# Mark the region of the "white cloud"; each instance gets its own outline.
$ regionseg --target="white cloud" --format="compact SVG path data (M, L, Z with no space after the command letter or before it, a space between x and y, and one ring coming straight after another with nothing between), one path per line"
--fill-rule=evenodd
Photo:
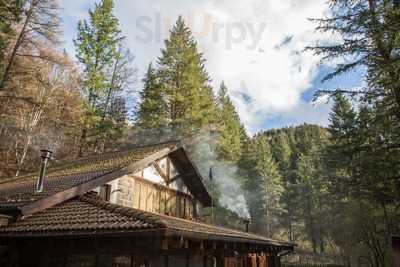
M298 121L325 123L328 111L327 105L319 104L316 108L300 99L302 94L309 88L316 75L318 58L302 51L306 46L325 36L314 32L315 25L307 19L321 17L328 11L325 1L315 0L283 0L279 1L265 0L207 0L203 1L187 0L176 0L172 1L156 0L140 1L118 0L115 9L128 44L136 56L136 63L142 74L149 62L156 60L167 34L166 29L180 14L193 19L193 30L207 61L206 66L213 79L213 84L216 88L223 79L230 89L230 93L241 117L250 132L255 132L265 125L265 120L277 116L286 117ZM74 29L70 28L71 23L82 17L88 7L77 0L64 0L61 4L64 8L63 14L68 16L66 27L66 40L74 37ZM68 42L65 47L72 50L72 43ZM148 41L139 41L146 37ZM255 35L256 31L262 34Z

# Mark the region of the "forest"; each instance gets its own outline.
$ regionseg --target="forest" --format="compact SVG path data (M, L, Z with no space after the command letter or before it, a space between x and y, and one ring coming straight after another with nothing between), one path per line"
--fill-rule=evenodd
M241 216L250 216L251 231L271 237L296 242L298 250L335 259L336 263L346 265L391 266L391 236L400 233L400 0L329 0L330 13L325 17L313 19L316 31L332 33L340 37L335 44L320 43L303 49L333 64L333 71L325 76L324 80L338 79L358 69L364 69L363 85L356 90L351 88L340 88L333 90L319 90L313 97L328 99L332 104L328 127L306 124L262 131L252 136L248 134L229 95L230 90L222 80L218 89L211 86L212 78L205 68L206 59L182 16L177 19L159 55L148 67L144 77L138 77L134 55L141 51L130 51L113 10L114 0L100 0L88 10L88 18L79 22L74 42L75 55L68 55L60 43L60 6L56 0L0 0L0 179L37 171L39 160L38 151L44 147L54 151L54 162L73 159L87 155L123 149L134 144L180 138L191 152L216 200L215 223L241 228ZM228 183L233 183L243 199L233 204L244 203L239 213L224 196Z

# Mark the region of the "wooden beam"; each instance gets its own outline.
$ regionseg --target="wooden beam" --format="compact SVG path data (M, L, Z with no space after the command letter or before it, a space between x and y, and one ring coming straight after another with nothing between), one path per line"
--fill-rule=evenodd
M171 176L171 165L170 158L168 157L166 157L166 176L168 181L170 180Z
M182 174L182 179L188 188L192 195L193 195L202 202L203 206L207 207L211 206L212 200L211 202L211 197L206 188L200 173L197 168L193 163L183 148L180 148L169 154L171 161L174 165L178 172Z
M166 182L168 185L168 178L165 173L160 166L156 160L155 162L154 160L153 165L159 174Z
M182 177L179 173L178 175L176 175L173 177L169 179L168 178L167 185L168 185L177 180L181 178Z

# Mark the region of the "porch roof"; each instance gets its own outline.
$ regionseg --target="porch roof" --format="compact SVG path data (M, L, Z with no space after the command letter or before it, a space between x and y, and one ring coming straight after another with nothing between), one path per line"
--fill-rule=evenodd
M286 249L293 249L292 243L270 239L262 236L198 222L191 221L165 215L157 214L113 204L103 201L94 194L89 193L83 196L77 197L22 219L5 227L0 227L0 236L25 237L73 236L86 235L101 236L122 234L125 236L129 235L144 234L153 235L157 233L167 237L172 236L183 237L196 240L213 240L217 241L250 243L283 247Z

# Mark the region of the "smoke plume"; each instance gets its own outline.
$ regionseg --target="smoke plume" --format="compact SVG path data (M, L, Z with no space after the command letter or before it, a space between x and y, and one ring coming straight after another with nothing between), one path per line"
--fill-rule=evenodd
M249 213L244 191L241 187L241 180L238 174L238 169L237 165L231 162L225 161L218 158L216 151L218 137L214 134L204 133L200 133L189 139L184 139L183 142L189 152L191 157L199 169L202 176L207 182L210 192L215 199L218 195L218 204L236 213L243 218L249 218ZM212 181L209 180L210 168L212 169Z

